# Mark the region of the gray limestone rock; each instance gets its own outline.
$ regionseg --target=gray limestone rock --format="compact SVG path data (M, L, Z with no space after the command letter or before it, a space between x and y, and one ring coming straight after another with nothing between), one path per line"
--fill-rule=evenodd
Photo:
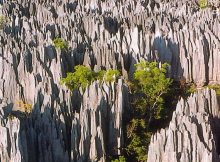
M220 109L217 100L215 92L212 90L205 89L207 90L201 90L194 94L193 94L186 100L181 99L178 103L175 111L173 114L172 119L167 129L163 129L158 132L152 136L149 148L148 155L148 162L163 162L167 161L180 162L220 162L219 153L219 126L220 122L219 118L220 114Z
M7 19L4 29L0 31L0 103L1 121L0 130L1 136L0 161L46 162L77 161L106 161L106 155L119 155L123 146L122 124L124 111L128 105L128 93L125 85L121 79L117 83L100 85L96 82L86 89L85 93L70 92L64 86L60 85L60 79L66 76L66 73L72 71L75 65L82 64L89 66L95 70L112 68L121 70L125 78L130 78L134 70L134 64L141 60L168 62L170 66L170 76L177 80L184 79L188 82L194 82L198 85L220 82L220 31L219 11L214 11L211 7L199 11L196 1L186 0L157 0L151 1L133 0L61 0L1 0L0 11ZM68 42L68 50L55 49L52 42L55 37L60 37ZM18 101L31 104L33 109L30 116L22 111L26 110L16 105ZM10 113L17 117L12 120L7 119ZM213 0L212 5L219 5Z

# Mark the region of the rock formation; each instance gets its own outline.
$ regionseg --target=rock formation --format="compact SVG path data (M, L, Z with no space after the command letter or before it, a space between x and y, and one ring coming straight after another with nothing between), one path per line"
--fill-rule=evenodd
M153 60L170 63L170 76L177 80L184 78L188 82L194 82L198 85L203 85L210 82L218 83L220 79L220 39L220 23L219 14L209 7L200 11L195 1L187 0L155 0L149 1L135 0L20 0L1 0L0 14L4 15L7 21L4 28L0 32L0 118L1 122L0 129L0 161L21 162L58 162L75 161L79 162L90 161L106 161L106 155L119 155L123 144L122 126L123 118L123 112L128 108L128 92L123 80L110 84L100 85L97 81L88 87L85 92L70 92L65 87L60 85L60 79L66 76L67 72L71 71L75 65L82 64L89 66L95 70L112 68L121 70L125 78L130 78L134 70L134 64L142 59ZM55 49L52 41L56 36L68 41L69 48L65 50ZM33 109L30 115L26 114L16 102L21 102L32 105ZM218 6L220 2L212 0L212 5Z
M12 105L2 102L1 107L2 107L0 132L1 136L0 142L1 146L1 161L12 161L10 162L21 161L42 162L49 161L58 162L77 161L81 162L86 161L105 161L106 152L111 155L118 155L123 144L122 125L122 118L123 112L127 105L127 98L126 100L127 89L123 84L122 80L119 80L117 84L109 85L105 84L101 86L97 83L92 84L79 98L71 98L71 95L64 90L59 92L59 98L53 98L53 96L45 95L38 93L32 114L29 116L23 112L17 111L13 111L13 116L8 116L7 111ZM74 102L80 102L81 100L80 108L74 108Z
M151 139L148 155L148 162L163 162L167 161L178 162L220 162L219 151L220 133L219 129L220 123L220 110L215 93L212 89L211 91L207 89L193 94L186 100L181 99L178 103L175 111L173 114L172 119L167 129L163 129L156 133Z

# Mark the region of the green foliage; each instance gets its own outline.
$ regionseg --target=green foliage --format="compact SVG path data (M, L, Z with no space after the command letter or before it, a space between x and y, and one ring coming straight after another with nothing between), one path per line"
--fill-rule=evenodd
M20 100L16 102L16 106L18 110L19 109L21 112L24 112L28 115L32 113L32 109L33 105L29 103L26 103L21 100Z
M198 90L197 89L195 84L191 84L186 86L184 91L185 95L186 96L190 96L190 94L194 93Z
M53 43L55 47L55 48L60 49L65 49L65 51L68 47L68 43L64 40L61 38L55 38L53 41Z
M131 144L129 144L127 149L129 153L134 154L136 154L137 160L141 162L147 161L147 143L146 145L144 138L143 140L143 136L141 137L140 135L134 134L130 143Z
M147 161L147 152L148 146L150 142L151 133L149 132L147 132L147 128L146 121L143 119L132 119L132 120L128 126L127 129L127 134L130 140L130 141L128 145L126 150L127 150L129 155L134 155L138 162L143 162Z
M207 7L208 5L208 0L199 0L199 5L200 9L203 9Z
M218 84L215 84L206 86L207 87L210 89L212 89L216 91L216 95L219 96L220 96L220 85Z
M10 121L11 120L15 119L15 116L14 115L10 113L7 117Z
M152 132L149 126L150 122L153 120L159 119L164 117L165 108L164 103L164 95L168 93L172 80L166 77L167 70L168 64L159 64L155 62L150 62L142 61L135 65L136 69L134 73L134 79L133 83L130 83L134 98L132 102L134 109L132 116L132 118L127 126L127 135L128 141L126 149L129 157L135 158L139 162L143 162L147 161L147 157L148 145L149 145Z
M104 75L105 77L106 71L105 70L101 70L99 71L94 73L94 77L95 79L93 80L98 80L103 81Z
M6 23L6 17L4 15L0 15L0 29L3 29Z
M66 78L62 78L61 80L61 84L65 84L68 88L72 90L77 89L79 89L81 86L84 90L88 85L92 84L91 83L94 79L94 74L92 70L85 66L81 65L78 65L74 67L74 72L72 73L67 73L67 77Z
M135 91L138 93L142 93L146 103L146 107L142 107L145 111L147 106L148 107L152 116L156 118L161 118L160 113L163 108L163 103L164 101L162 95L163 95L169 91L169 86L171 85L172 81L170 78L166 78L166 76L168 64L162 64L160 68L159 67L158 63L154 62L150 62L142 61L141 62L135 65L136 66L136 70L134 74L134 78L137 82L137 86Z
M113 82L119 77L120 73L118 70L109 69L109 71L108 69L105 75L105 81L108 82Z
M126 160L124 156L119 156L119 158L117 159L111 160L111 162L126 162Z
M104 80L108 82L112 82L116 80L118 77L120 73L119 74L118 70L113 70L111 69L107 70L107 72L103 70L101 70L97 72L92 71L91 69L83 65L78 65L74 67L74 72L67 73L67 77L61 79L61 84L63 84L67 86L70 90L75 90L80 88L81 86L83 89L83 90L94 81L97 80L102 81Z

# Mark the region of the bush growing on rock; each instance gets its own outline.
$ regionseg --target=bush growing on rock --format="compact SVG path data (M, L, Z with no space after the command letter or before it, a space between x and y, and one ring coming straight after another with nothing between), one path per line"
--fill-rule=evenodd
M219 96L220 96L220 85L218 84L214 84L206 86L207 87L210 89L212 89L216 91L216 95Z
M6 17L4 15L0 15L0 29L3 29L6 23Z
M202 9L206 8L208 5L208 1L206 0L199 0L199 7Z
M108 82L113 82L119 77L120 73L118 70L117 70L110 69L106 71L105 77L105 81Z
M119 156L119 158L117 159L111 160L111 162L126 162L126 160L124 156Z
M64 40L61 38L55 38L53 41L53 43L55 47L55 48L60 49L67 49L68 47L68 43Z
M67 72L67 77L62 79L61 78L61 83L66 85L69 89L73 90L75 89L79 89L81 86L84 90L88 85L90 85L93 80L94 82L94 75L93 71L89 68L85 66L81 65L78 65L74 67L74 72L68 73Z
M19 111L20 110L21 112L25 112L28 116L32 111L32 104L26 103L22 101L17 101L16 104L16 109L17 107Z
M81 86L84 91L87 86L89 86L93 81L97 80L101 81L105 80L107 82L111 82L115 81L118 77L120 73L118 70L114 70L110 69L106 71L105 70L101 70L97 72L92 71L91 69L83 65L78 65L74 67L74 72L67 73L67 77L61 79L61 84L63 84L67 86L70 90L75 90L80 88Z

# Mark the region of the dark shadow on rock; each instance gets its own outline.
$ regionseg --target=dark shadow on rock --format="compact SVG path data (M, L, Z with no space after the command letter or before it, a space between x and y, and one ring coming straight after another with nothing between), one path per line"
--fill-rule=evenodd
M120 27L121 24L120 24L116 18L106 17L104 17L104 26L107 31L111 34L115 35L118 31Z
M216 147L217 155L220 155L220 119L216 117L212 119L210 123L213 131L215 143Z
M78 2L76 1L72 2L67 3L67 9L69 13L75 12L76 8L78 4Z
M179 45L172 41L171 39L165 40L165 38L161 37L157 37L154 39L152 53L151 59L155 61L158 61L163 63L167 63L171 66L168 72L169 74L170 72L169 77L173 78L176 82L177 81L184 79L183 73L184 75L184 68L180 61L180 49ZM188 66L191 61L191 59L188 59ZM166 46L166 41L168 41L168 43ZM193 70L191 69L190 69L188 70Z
M71 130L71 124L70 115L65 112L65 107L61 108L58 112L58 114L53 113L54 111L54 107L44 106L44 110L40 110L41 105L38 101L33 107L34 107L31 114L28 114L24 112L18 111L12 112L13 115L20 119L19 142L19 147L22 158L24 162L33 162L48 161L58 162L62 161L65 162L69 162L70 156L70 147L71 142L70 138ZM65 117L63 122L59 117L60 113Z

